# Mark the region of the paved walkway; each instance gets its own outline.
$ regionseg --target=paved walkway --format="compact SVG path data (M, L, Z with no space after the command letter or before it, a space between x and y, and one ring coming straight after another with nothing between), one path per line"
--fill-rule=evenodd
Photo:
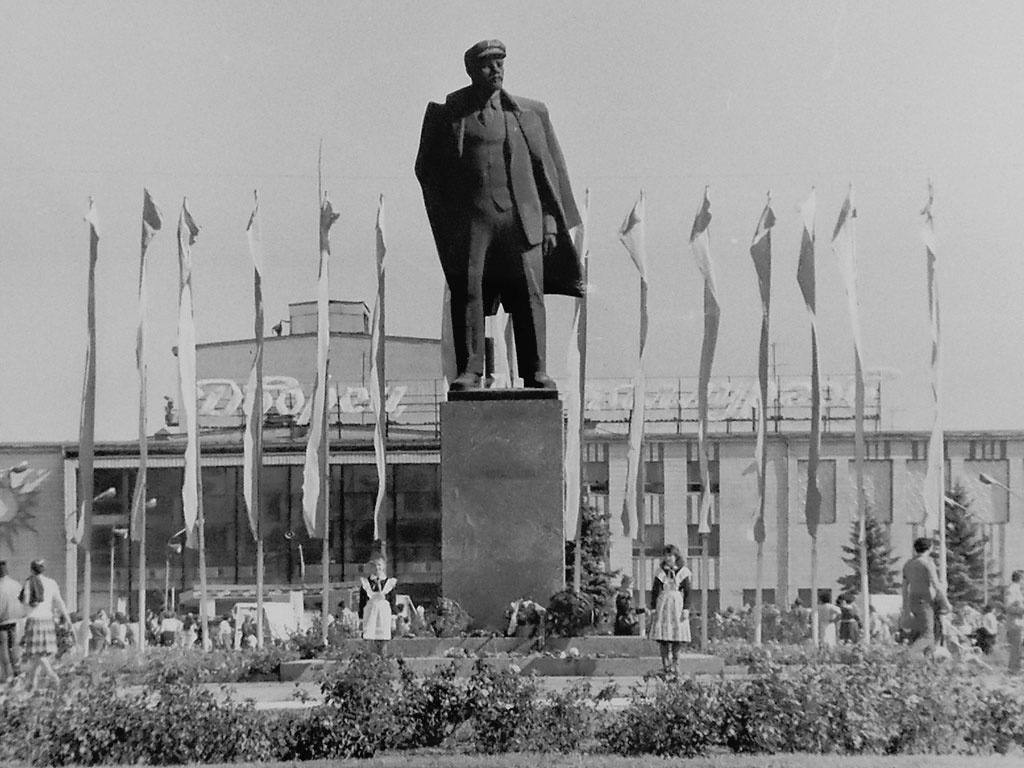
M204 684L203 687L223 698L230 697L236 701L253 700L256 710L284 710L309 708L324 703L319 683L311 682L252 682L254 683ZM629 691L634 685L643 684L643 677L633 677L602 678L540 676L536 678L542 692L563 690L579 682L589 682L594 693L611 684L617 685L619 695L612 698L606 706L615 709L625 707Z

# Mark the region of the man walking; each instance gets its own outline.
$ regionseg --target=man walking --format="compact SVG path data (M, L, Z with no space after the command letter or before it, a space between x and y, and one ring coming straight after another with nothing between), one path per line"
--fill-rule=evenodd
M7 562L0 560L0 683L13 679L19 674L19 651L17 643L17 622L23 615L22 607L19 598L21 585L8 575Z
M931 556L933 543L931 538L921 537L915 540L913 546L915 555L903 567L902 597L903 601L901 626L907 631L907 639L912 649L924 652L934 645L935 602L944 596L944 587L940 582L935 564Z

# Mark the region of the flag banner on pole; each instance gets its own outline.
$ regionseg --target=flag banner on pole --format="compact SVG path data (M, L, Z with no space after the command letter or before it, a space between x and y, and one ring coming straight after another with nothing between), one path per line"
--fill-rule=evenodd
M837 256L846 294L856 354L862 365L864 361L862 339L859 317L859 307L857 293L857 268L855 248L855 223L857 212L854 203L853 187L851 185L840 212L833 235L832 244L833 251Z
M94 456L96 377L96 330L95 275L98 253L99 229L98 217L93 199L89 198L89 210L84 220L89 224L89 258L87 292L87 326L83 391L80 418L79 447L78 492L77 512L71 520L66 522L67 539L80 546L91 547L86 535L91 529L91 524L94 493Z
M378 484L374 507L374 529L373 537L375 541L381 541L381 517L386 490L386 473L385 440L386 417L384 394L385 379L384 362L385 331L384 326L385 270L386 245L384 211L384 196L380 195L375 228L376 246L377 294L372 314L371 329L371 351L370 394L372 409L375 416L375 425L373 441Z
M309 535L314 538L324 538L327 512L326 505L319 502L322 480L321 473L325 471L326 449L327 378L329 345L329 271L330 254L329 230L338 217L325 193L321 204L320 219L320 252L317 295L317 358L312 410L306 450L303 477L303 517Z
M857 296L856 213L852 183L841 209L833 234L832 247L837 257L847 299L856 355L855 366L856 389L855 412L855 464L857 503L859 526L859 542L863 545L866 534L865 516L867 511L863 496L863 466L865 450L863 428L864 411L863 404L863 349L859 318L859 308Z
M627 475L622 517L623 532L634 537L638 534L637 498L639 479L639 466L641 457L644 429L646 390L645 365L648 322L646 297L647 285L647 260L645 240L645 197L642 189L639 198L619 229L619 237L638 270L641 282L641 293L639 362L633 383L633 404L630 418L627 457Z
M647 282L647 259L645 239L645 196L642 189L639 198L621 225L618 235L638 270L642 282Z
M766 448L768 393L768 361L772 247L771 232L775 222L770 195L758 222L749 251L756 270L762 307L762 317L759 348L758 369L759 396L757 432L754 463L758 489L758 499L752 527L753 540L759 544L764 542L766 537L764 523L767 461Z
M710 534L710 523L712 496L707 440L708 410L708 390L718 334L720 312L710 247L710 236L709 227L711 218L708 188L705 187L702 204L695 217L690 237L690 246L704 281L704 335L702 345L698 383L698 449L702 488L698 529L699 534Z
M581 297L575 299L567 353L567 380L565 390L565 404L567 417L566 444L563 469L565 492L565 507L564 530L567 538L574 538L579 522L581 484L583 480L581 470L581 429L583 417L583 395L585 379L586 337L585 309L586 293ZM589 188L585 193L581 222L577 225L574 235L576 250L580 254L584 275L586 275L589 246L587 227L589 212Z
M262 278L263 264L262 239L258 215L258 193L254 190L254 206L246 228L247 243L254 269L254 328L255 350L243 404L245 427L243 442L243 490L250 528L255 541L259 539L260 521L258 484L263 457L263 381L262 370L264 346L263 334L264 326L264 314L262 290Z
M817 479L817 472L820 450L820 383L818 353L818 343L816 331L816 296L814 219L816 204L816 194L814 189L800 210L803 227L797 274L797 279L811 322L811 418L807 472L807 488L805 510L806 522L810 536L816 536L820 517L821 497Z
M184 418L186 437L182 491L184 526L187 532L187 545L193 548L197 545L194 535L198 519L199 463L198 409L196 379L196 359L191 247L195 242L199 229L187 208L187 199L183 199L179 218L177 234L179 265L179 299L177 355L181 395L181 411Z
M927 533L938 530L944 515L943 499L944 495L944 442L942 421L941 374L941 333L936 240L932 210L933 200L933 188L929 181L927 203L922 211L923 221L922 237L926 253L928 304L932 345L931 350L931 371L934 414L932 431L929 439L926 474L923 486L925 516L922 523Z
M144 200L142 218L139 279L138 290L138 315L136 341L136 356L139 393L139 444L140 458L133 496L130 527L132 539L136 541L143 540L145 528L145 513L147 498L147 456L148 452L147 435L147 374L145 357L146 337L146 318L148 307L147 266L146 253L155 233L162 228L162 214L148 191L144 189Z

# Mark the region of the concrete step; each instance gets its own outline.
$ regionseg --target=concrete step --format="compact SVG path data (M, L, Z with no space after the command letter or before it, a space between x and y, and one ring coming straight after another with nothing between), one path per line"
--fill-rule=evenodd
M659 657L659 646L655 641L636 636L596 635L570 638L554 637L461 637L452 638L414 637L397 638L390 641L387 648L390 654L408 659L440 657L460 650L470 656L485 656L499 654L527 654L535 652L569 652L573 647L583 656ZM351 638L341 642L332 649L342 656L354 655L368 648L366 640Z
M629 657L599 657L587 656L561 658L549 655L534 654L525 656L486 657L482 660L489 666L504 670L515 664L522 673L532 673L542 676L571 677L639 677L661 669L660 658L656 655ZM326 672L341 662L331 660L308 660L282 663L280 673L281 682L309 682L318 680ZM404 660L411 670L422 675L454 662L460 675L469 675L477 659L471 657L453 658L443 657L409 657ZM680 657L679 667L681 675L720 675L725 669L722 658L701 654L685 654ZM395 656L401 656L395 650L389 649Z

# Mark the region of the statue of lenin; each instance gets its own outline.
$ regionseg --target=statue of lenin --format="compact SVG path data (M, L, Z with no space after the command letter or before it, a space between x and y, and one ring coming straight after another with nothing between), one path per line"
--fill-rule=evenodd
M449 387L454 392L480 387L484 370L484 317L495 313L500 303L512 317L519 372L526 387L554 389L556 385L546 372L546 353L544 293L582 297L584 289L581 263L568 231L580 222L561 151L543 103L509 95L502 87L506 50L499 40L485 40L467 49L463 60L472 84L448 95L444 104L430 103L426 108L416 165L430 225L451 296L451 314L458 375Z

